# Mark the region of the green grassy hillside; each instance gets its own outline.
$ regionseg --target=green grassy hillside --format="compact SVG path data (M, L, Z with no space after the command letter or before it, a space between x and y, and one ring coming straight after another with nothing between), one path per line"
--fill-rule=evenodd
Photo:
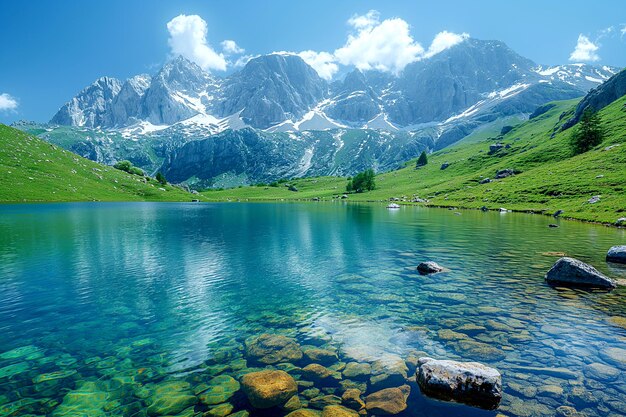
M495 140L468 140L430 155L428 165L416 170L411 160L405 168L376 176L377 189L371 192L349 195L349 201L381 201L394 197L411 199L418 197L429 200L428 205L473 208L487 207L491 209L505 208L513 210L552 213L558 210L564 210L563 216L583 220L611 223L626 215L626 96L600 111L607 136L600 146L582 155L572 156L569 144L572 129L550 136L568 117L573 111L576 100L556 103L549 111L517 126L497 141L508 146L489 156L489 146ZM248 187L203 193L208 199L221 201L243 199L256 200L301 199L319 198L325 200L344 192L346 180L342 178L310 178L290 181L299 191L290 191L285 187ZM517 175L495 181L496 170L515 169ZM589 198L600 195L600 202L588 203ZM491 178L492 182L480 184L483 178ZM444 170L439 169L443 163L451 164Z
M162 186L154 180L130 174L90 161L16 129L0 124L0 202L105 201L190 201L192 194L170 185Z

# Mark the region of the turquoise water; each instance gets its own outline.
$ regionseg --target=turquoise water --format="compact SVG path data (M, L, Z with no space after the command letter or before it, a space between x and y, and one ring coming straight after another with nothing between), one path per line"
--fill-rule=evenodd
M163 388L183 405L174 410L180 415L198 415L212 407L194 399L217 374L238 377L252 367L243 342L262 333L287 335L303 347L314 345L338 352L339 362L328 366L340 375L346 361L392 364L416 355L479 361L501 370L505 394L498 411L485 411L423 398L414 382L406 416L494 416L499 412L509 416L553 416L559 406L570 406L590 416L626 416L626 287L608 293L549 288L542 279L559 252L582 259L615 278L626 279L626 269L608 266L603 260L609 246L626 243L626 231L562 220L558 229L546 228L554 219L541 216L463 211L460 216L448 210L407 207L389 211L381 205L331 204L202 204L102 203L0 206L0 415L146 415ZM448 273L422 277L415 272L416 264L431 259L452 270ZM250 408L237 394L228 401L233 412ZM322 387L321 395L340 395L345 385ZM277 364L301 380L298 364Z

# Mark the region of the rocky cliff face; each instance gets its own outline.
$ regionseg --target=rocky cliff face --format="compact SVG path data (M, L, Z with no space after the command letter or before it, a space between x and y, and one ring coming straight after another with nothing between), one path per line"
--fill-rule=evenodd
M118 79L107 77L101 77L92 84L81 91L77 96L73 98L60 109L51 120L52 124L92 127L106 126L111 110L113 100L119 93L123 84Z
M605 107L626 94L626 70L622 70L607 81L589 92L578 105L575 112L574 117L566 122L563 127L564 130L572 126L579 121L584 111L588 108L598 111Z
M507 101L514 95L508 93L532 88L532 94L519 95L515 100L517 107L526 109L549 100L582 96L590 88L606 80L617 71L612 68L574 64L551 67L542 67L517 54L501 42L470 39L430 58L410 64L397 76L375 71L362 72L357 70L348 73L343 80L327 83L297 55L278 53L253 58L239 71L225 78L211 76L196 65L181 57L165 64L161 70L150 79L144 75L131 78L122 85L118 80L104 77L84 90L60 109L51 122L64 125L112 128L126 127L142 122L158 125L170 125L198 116L214 119L212 133L230 128L249 127L274 130L295 130L345 127L393 130L398 128L412 130L417 125L443 122L487 101ZM524 97L533 97L527 104L521 102ZM540 84L550 85L554 87L533 88Z
M328 88L324 80L308 65L299 57L294 55L272 54L255 58L249 61L243 70L230 77L224 82L221 102L215 105L218 115L225 116L239 112L244 121L251 126L264 129L286 120L296 120L300 118L310 109L326 97Z
M229 130L206 139L189 142L176 150L167 157L160 170L173 182L187 182L198 188L269 182L284 178L325 175L351 175L372 167L380 172L400 167L407 160L419 155L423 149L434 146L431 138L419 137L408 133L394 134L370 130L323 131L296 133L267 133L248 128L236 131Z

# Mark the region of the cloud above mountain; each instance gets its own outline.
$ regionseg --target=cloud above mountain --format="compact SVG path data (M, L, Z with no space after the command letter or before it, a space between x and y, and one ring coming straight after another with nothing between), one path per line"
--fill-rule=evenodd
M4 93L0 94L0 111L8 112L10 111L14 111L18 108L18 103L16 99L7 93Z
M586 35L580 34L578 38L577 43L574 50L570 55L569 60L575 62L594 62L599 60L600 58L597 52L599 48L599 45L591 41Z
M372 10L362 15L355 14L346 22L350 28L345 44L333 52L308 50L295 53L315 69L322 78L329 80L338 72L340 65L353 66L362 70L369 70L373 69L397 74L409 64L419 60L429 58L467 39L470 35L453 33L444 30L436 35L427 50L411 36L409 24L403 19L396 17L382 20L378 11ZM182 14L166 23L170 35L168 41L172 55L181 55L193 61L207 71L216 70L223 71L231 67L241 67L253 56L244 55L245 51L232 39L221 41L221 53L213 48L207 41L208 24L199 15L186 15Z
M332 53L328 52L304 51L299 54L305 61L315 69L322 78L331 79L340 67L336 64L352 65L362 70L369 70L374 69L396 74L403 70L410 63L431 57L469 38L467 33L457 34L445 30L437 34L427 50L411 36L409 23L399 17L381 20L379 11L371 10L364 15L353 15L347 22L351 29L345 44Z
M168 42L172 54L177 55L181 55L193 61L206 70L226 70L227 66L227 61L223 53L216 52L208 43L206 37L208 29L207 24L199 15L187 15L181 14L168 22L167 27L169 34ZM229 41L233 44L227 43L231 47L237 47L235 41Z

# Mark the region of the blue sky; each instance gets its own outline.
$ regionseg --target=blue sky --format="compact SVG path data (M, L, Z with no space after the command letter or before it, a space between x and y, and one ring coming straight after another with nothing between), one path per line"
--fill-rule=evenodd
M330 76L335 72L332 66L345 64L397 71L417 55L428 56L435 38L448 43L467 34L473 38L502 40L517 52L541 64L560 64L568 62L578 44L578 57L590 60L599 65L626 66L626 35L622 31L626 24L626 9L621 1L578 1L558 2L534 1L370 1L366 0L268 1L122 1L90 2L75 0L58 1L4 1L0 3L0 13L4 18L0 30L1 53L0 68L0 122L9 123L21 119L48 121L63 103L100 76L107 75L123 79L139 73L153 73L176 51L189 51L188 36L189 20L179 21L168 29L168 22L180 15L197 15L206 29L206 49L194 52L204 67L219 75L238 69L236 63L246 56L277 51L310 52L309 59L321 64L315 68ZM388 34L398 37L393 50L405 48L404 55L379 57L364 61L358 59L370 52L362 50ZM361 30L371 35L360 40ZM173 34L178 26L183 28L182 34ZM348 44L349 35L356 39L356 43ZM437 38L444 31L449 35ZM235 42L223 44L226 39Z

